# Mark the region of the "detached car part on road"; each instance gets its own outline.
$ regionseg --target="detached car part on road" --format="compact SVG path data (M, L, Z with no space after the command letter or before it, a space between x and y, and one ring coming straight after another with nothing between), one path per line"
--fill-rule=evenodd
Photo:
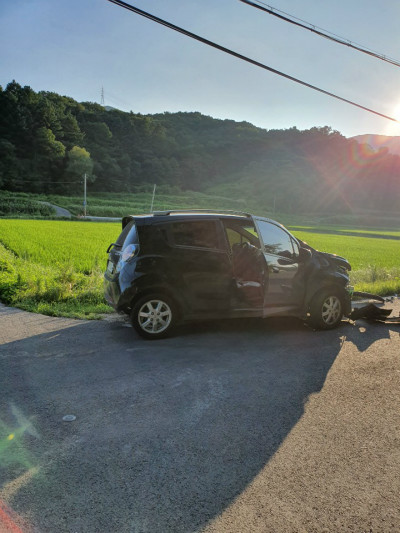
M148 215L123 217L122 232L117 240L108 247L108 261L105 276L105 298L117 311L129 314L134 327L141 336L151 339L166 337L178 322L205 319L249 317L294 316L308 320L314 328L329 329L338 325L344 315L348 316L351 311L351 297L348 289L350 265L345 259L332 254L319 252L294 237L284 226L272 220L245 213L195 211L158 211Z

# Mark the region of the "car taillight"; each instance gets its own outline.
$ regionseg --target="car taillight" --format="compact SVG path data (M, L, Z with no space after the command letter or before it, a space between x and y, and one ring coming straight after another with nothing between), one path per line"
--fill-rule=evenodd
M131 260L138 254L139 250L139 246L135 244L129 244L123 251L121 255L121 260L125 262L129 262Z

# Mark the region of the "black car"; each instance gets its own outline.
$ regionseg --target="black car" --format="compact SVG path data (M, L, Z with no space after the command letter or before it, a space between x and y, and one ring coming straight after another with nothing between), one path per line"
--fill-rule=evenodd
M329 329L338 325L343 317L351 312L351 300L348 288L350 265L346 260L335 255L319 252L297 239L282 225L272 220L245 213L195 211L166 211L138 216L125 216L122 221L122 232L117 240L108 247L109 256L105 277L105 298L116 310L130 315L133 326L141 336L152 339L166 337L178 322L200 319L247 317L295 316L308 320L314 328Z

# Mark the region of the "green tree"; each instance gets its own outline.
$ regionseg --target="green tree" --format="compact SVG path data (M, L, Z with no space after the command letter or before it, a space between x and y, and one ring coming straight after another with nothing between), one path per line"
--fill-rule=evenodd
M16 150L14 145L5 139L0 139L0 188L12 190L18 189L19 162L16 156Z
M68 154L66 169L66 174L70 177L77 180L82 178L86 172L88 178L91 179L92 177L93 166L93 162L88 151L84 148L75 146L70 150L69 149Z

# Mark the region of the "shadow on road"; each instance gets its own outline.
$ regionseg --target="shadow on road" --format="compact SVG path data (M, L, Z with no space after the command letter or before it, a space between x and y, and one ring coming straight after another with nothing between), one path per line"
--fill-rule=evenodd
M122 323L86 322L0 345L0 497L22 515L28 515L40 532L68 531L92 532L196 532L222 512L245 488L267 463L302 416L308 397L320 391L345 339L352 342L362 351L375 341L389 336L390 328L383 324L361 333L360 327L344 323L338 330L314 333L297 320L241 320L184 326L175 338L154 342L144 341ZM35 473L15 488L15 481L33 468ZM76 415L75 422L63 422L62 417L67 414ZM7 448L8 462L1 456Z

